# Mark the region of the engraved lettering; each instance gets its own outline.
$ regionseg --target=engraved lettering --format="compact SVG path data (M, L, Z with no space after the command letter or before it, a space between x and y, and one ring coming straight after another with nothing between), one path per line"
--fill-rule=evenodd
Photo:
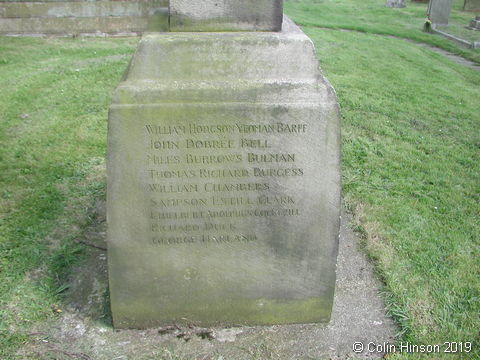
M242 154L232 154L210 155L200 155L186 154L186 164L213 164L234 163L238 163L242 161Z
M292 182L282 184L280 178L304 176L304 169L292 165L298 160L295 153L281 152L282 137L273 138L275 142L263 135L279 134L283 137L307 132L307 125L302 123L245 124L240 123L226 124L145 125L145 129L149 137L146 144L154 154L146 154L145 185L147 191L151 193L149 212L149 231L159 236L151 237L152 243L158 245L176 245L196 243L211 244L219 244L240 241L245 242L257 240L257 236L250 234L241 234L242 228L227 219L238 219L252 217L293 217L300 216L301 212L294 197L286 195L283 191L277 194L277 185L284 187ZM186 134L197 135L210 135L212 138L187 138ZM229 139L228 135L240 134ZM188 179L196 179L191 184ZM278 178L272 181L267 178ZM182 154L182 149L188 150ZM182 164L186 166L174 166Z
M155 220L176 219L186 219L190 218L190 214L186 212L165 212L151 211L150 214L150 218Z
M277 131L280 133L306 133L307 124L292 124L278 123L277 126Z
M303 169L297 168L280 168L276 169L270 168L267 169L263 168L254 168L253 171L254 176L259 177L280 177L297 176L301 176L305 175Z
M148 189L153 192L170 193L196 192L198 192L199 186L198 188L198 184L168 184L170 185L158 184L154 183L152 184L148 184Z
M235 133L235 126L233 125L204 125L190 124L189 129L191 134L220 134L227 133L231 134Z
M167 141L157 140L151 140L151 148L154 149L179 149L178 142L166 140Z
M156 207L168 207L189 206L206 206L208 203L208 199L201 198L185 199L176 199L173 198L169 199L161 199L155 200L151 199L151 206Z
M249 177L250 175L249 171L246 169L201 169L200 168L199 173L200 178L217 178L238 177Z
M229 223L230 224L220 223L205 223L203 229L203 230L208 231L214 230L218 231L222 230L226 231L228 230L232 231L237 229L236 228L233 224Z
M168 135L177 134L175 135L185 134L185 130L186 130L185 126L173 126L167 125L163 126L157 125L145 125L145 127L148 133L154 135Z
M180 158L177 156L163 156L151 155L147 155L147 164L150 165L159 165L172 164L176 164L180 163Z
M216 149L233 148L234 144L234 140L197 140L187 139L186 142L186 148L188 149L192 148L201 149Z
M240 133L244 134L255 133L271 133L275 132L275 125L273 124L264 125L256 124L246 124L248 125L242 124L237 124L237 129Z
M253 163L262 163L283 162L295 162L295 154L277 154L279 153L273 154L262 154L248 153L247 158L248 158L248 162Z
M266 183L250 183L232 184L210 183L206 183L204 186L204 190L207 192L215 192L238 191L262 191L270 189L270 185Z
M170 237L152 238L152 243L158 245L162 245L160 244L166 245L177 244L194 243L197 239L193 236L173 237L174 236Z
M212 197L212 205L217 205L221 206L230 205L252 205L256 203L253 199L246 197Z
M149 178L154 179L173 179L192 178L196 177L196 172L193 170L177 170L173 171L147 170L147 172L149 176Z
M290 196L274 196L272 197L268 196L262 196L258 198L258 202L263 205L270 205L274 204L279 205L294 204L295 202L294 198Z
M230 210L219 210L221 211L213 210L208 210L207 214L209 218L213 218L248 217L264 217L287 216L300 216L300 212L298 208L278 209L272 208L270 209L258 209L250 210L252 209Z
M199 231L201 227L195 224L184 224L186 225L178 224L165 224L153 223L151 226L151 231L154 232L168 232L181 231L185 232L194 231Z
M260 149L271 148L271 147L266 139L263 140L259 139L241 139L241 140L240 144L242 148L258 148Z

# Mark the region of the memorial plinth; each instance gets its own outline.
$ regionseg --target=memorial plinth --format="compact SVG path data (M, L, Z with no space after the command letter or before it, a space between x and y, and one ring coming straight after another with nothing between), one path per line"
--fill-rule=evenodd
M333 299L340 207L339 130L339 114L334 90L320 73L312 42L298 27L286 19L281 32L189 33L161 33L144 35L123 80L115 92L109 116L107 217L108 221L108 249L111 302L114 326L118 328L143 328L187 322L201 326L273 324L324 322L329 320Z

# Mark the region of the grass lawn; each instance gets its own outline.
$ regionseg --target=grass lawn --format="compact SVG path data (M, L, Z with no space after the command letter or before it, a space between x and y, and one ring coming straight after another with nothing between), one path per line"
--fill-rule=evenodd
M474 19L476 15L480 15L480 13L468 12L461 11L463 7L464 0L455 0L452 8L453 10L451 15L449 18L449 24L444 30L467 40L472 41L480 41L480 31L475 31L465 28L469 25L470 21ZM467 21L465 24L465 19ZM468 16L470 17L468 20ZM467 19L464 18L467 17Z
M452 8L452 12L449 18L449 22L447 26L438 26L437 28L442 31L446 32L471 42L480 42L480 31L475 31L467 28L471 20L473 20L476 14L473 12L466 12L462 11L463 7L464 0L455 0Z
M478 223L479 208L480 118L478 111L480 83L480 74L449 62L441 56L399 40L358 33L350 33L306 27L305 31L315 42L323 70L337 91L342 110L343 150L343 194L347 204L355 214L359 228L364 233L366 251L375 261L378 272L385 282L385 296L391 314L401 326L402 339L418 344L435 344L447 341L476 341L478 345L480 274L479 248L480 230Z
M478 224L480 195L480 115L479 111L480 73L456 64L440 55L406 41L376 34L388 34L426 42L477 60L479 52L460 48L444 39L420 31L425 5L410 4L404 9L384 9L382 0L306 0L286 2L286 11L314 41L324 73L337 90L343 118L343 193L347 206L354 212L357 230L362 232L365 246L385 284L384 293L388 310L400 326L399 340L420 344L438 344L447 341L474 342L474 352L452 355L397 354L388 358L398 359L479 358L480 298L480 228ZM137 39L34 39L0 38L0 359L20 359L16 351L30 341L32 329L55 318L73 266L82 260L84 246L73 241L89 226L91 210L105 195L104 161L106 149L106 123L108 106L113 89L118 83L136 46ZM339 31L334 28L356 29L362 32Z
M117 84L135 48L137 39L50 39L0 38L0 275L0 359L9 359L17 348L27 339L26 334L33 323L45 320L53 315L52 306L57 303L72 265L82 259L83 246L73 241L89 223L87 210L94 206L96 199L105 197L105 178L102 170L105 160L107 110L113 89Z
M466 358L478 358L480 315L480 228L478 224L480 179L480 114L477 109L480 102L480 74L455 64L437 54L399 39L377 36L369 33L392 34L420 41L425 37L431 45L430 34L416 33L414 19L406 14L419 13L420 6L412 5L400 11L381 7L383 1L321 1L308 0L299 2L286 2L287 13L297 22L304 24L303 29L315 43L323 71L337 90L342 111L343 150L343 194L347 204L355 213L359 230L364 233L366 251L375 261L377 270L385 283L385 296L390 313L400 325L401 339L418 344L436 344L448 341L476 341L476 355L462 354ZM379 23L390 16L388 12L401 13L407 20L404 29L399 19L387 26ZM355 29L361 32L349 32L321 29L326 27Z
M394 9L384 7L385 0L285 0L285 12L294 19L297 24L312 27L343 29L347 29L374 34L378 34L396 36L436 46L459 55L476 62L480 64L480 49L468 49L452 42L438 35L422 32L423 26L426 18L427 8L427 3L419 3L407 2L407 7ZM454 28L463 23L465 27L474 17L474 13L460 11L463 0L455 0L450 17Z
M465 27L465 24L454 23L450 22L448 26L438 26L435 28L444 32L448 33L467 41L472 42L480 42L480 31L474 31L469 29Z

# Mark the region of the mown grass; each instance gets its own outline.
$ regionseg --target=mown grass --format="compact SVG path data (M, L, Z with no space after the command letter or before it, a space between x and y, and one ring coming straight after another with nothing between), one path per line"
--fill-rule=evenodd
M471 20L473 20L476 14L473 12L468 12L462 11L464 2L464 0L455 0L452 7L452 12L449 18L449 22L447 26L438 26L437 28L442 31L446 32L471 42L480 42L480 31L475 31L467 28Z
M480 31L475 31L467 28L471 20L473 20L478 13L462 11L464 2L464 0L455 0L452 7L452 12L449 18L449 22L447 26L437 27L441 30L471 42L475 41L480 43Z
M343 151L343 196L355 214L359 230L364 233L366 252L375 260L377 271L386 284L384 294L390 313L401 327L399 340L419 344L440 344L446 341L475 342L475 352L453 355L458 358L479 359L480 293L480 228L478 224L480 179L480 115L478 108L480 97L480 73L455 64L440 55L402 40L362 33L320 29L325 14L318 18L318 13L297 10L318 2L306 1L297 4L290 14L294 20L311 25L302 27L315 43L323 71L336 88L342 110ZM422 358L420 354L398 355L394 358ZM445 354L432 354L424 358L451 358ZM322 1L332 6L340 2ZM371 15L359 12L358 17Z
M465 24L451 23L446 26L437 26L436 29L437 29L455 36L461 39L466 40L470 42L480 42L480 31L474 31L466 27Z
M89 221L87 209L93 205L96 199L104 197L105 183L101 169L104 164L107 110L112 90L118 82L135 47L136 39L111 39L107 40L0 38L0 268L0 358L8 358L23 341L27 341L28 328L36 322L53 316L52 305L58 301L58 295L67 288L66 279L72 264L81 260L83 249L74 240Z
M480 300L479 211L480 118L478 113L480 74L406 41L367 33L384 33L412 38L452 50L447 40L420 32L411 12L420 14L420 6L410 4L406 10L384 9L383 0L305 1L286 4L287 13L297 21L308 25L303 28L315 43L323 70L337 90L343 116L343 191L346 203L354 211L359 231L363 231L365 246L385 284L384 296L389 310L401 327L400 340L421 344L434 344L446 341L475 341L476 353L458 354L454 358L478 358ZM90 222L88 209L105 196L104 166L107 110L112 90L117 84L135 47L136 39L36 39L0 38L0 359L14 359L17 349L30 340L29 334L36 325L55 316L55 307L68 284L69 270L82 258L83 250L74 240ZM354 28L365 33L322 30L323 27ZM400 14L393 23L382 24L380 19L391 20L393 12ZM423 358L416 354L395 356L395 358ZM424 358L441 358L443 354L433 354Z
M441 36L423 32L423 25L426 19L427 4L421 3L408 2L407 7L394 9L385 7L385 0L285 0L285 12L294 19L297 24L304 26L339 29L346 29L375 34L396 36L432 45L462 56L470 60L480 63L480 49L468 49L446 39ZM450 19L453 24L462 24L467 25L474 16L473 12L464 12L460 10L464 0L455 0Z

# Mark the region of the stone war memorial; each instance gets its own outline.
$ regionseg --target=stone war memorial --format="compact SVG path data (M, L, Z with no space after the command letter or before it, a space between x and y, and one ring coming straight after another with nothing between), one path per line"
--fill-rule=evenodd
M256 325L329 322L333 302L340 216L340 146L339 111L334 90L321 73L312 42L296 25L283 16L282 0L169 0L170 31L144 34L122 81L115 91L109 115L108 146L108 186L107 203L109 279L113 319L115 328L145 328L186 322L201 326Z

